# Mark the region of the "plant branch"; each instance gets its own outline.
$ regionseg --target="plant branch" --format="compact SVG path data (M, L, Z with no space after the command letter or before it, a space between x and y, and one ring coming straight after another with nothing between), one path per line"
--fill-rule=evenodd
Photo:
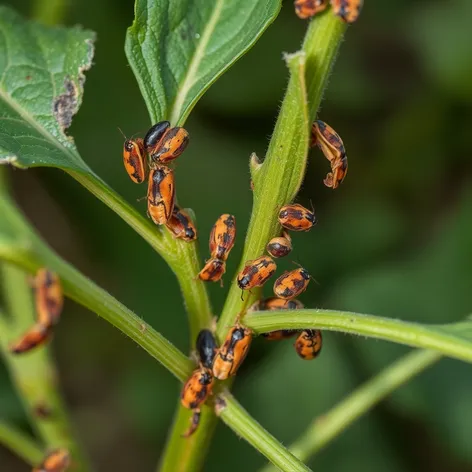
M220 395L216 407L218 416L236 433L267 458L280 470L287 472L310 471L310 469L287 449L275 438L271 435L236 401L229 392Z
M201 280L194 278L200 270L200 265L196 243L188 243L178 239L174 239L171 234L162 227L158 227L142 216L139 212L123 199L98 177L92 173L88 174L72 171L67 171L70 175L117 214L137 232L167 263L176 276L179 283L188 315L190 330L190 340L192 345L200 329L211 326L212 318L210 304L206 288Z
M372 408L391 393L434 364L442 357L439 353L427 350L416 350L404 356L358 388L325 414L317 418L313 422L296 442L290 446L290 451L297 457L305 461L315 454L345 430L356 420ZM271 472L275 469L270 465L266 465L260 472Z
M43 451L34 440L21 431L10 425L0 420L0 444L2 444L9 449L16 455L32 466L37 465L41 460L43 456Z
M4 263L1 267L4 284L4 298L10 316L0 335L1 350L14 385L33 426L48 448L64 447L69 450L77 466L77 470L82 472L90 470L85 457L74 437L69 417L58 387L57 372L49 351L47 347L37 349L30 353L19 356L10 353L8 346L11 341L15 341L36 322L35 318L32 300L31 289L27 284L25 273L15 267ZM48 418L38 413L38 407L52 412Z
M254 183L254 204L241 263L238 272L242 269L246 261L254 259L262 255L269 240L281 231L277 216L280 207L290 202L296 197L305 173L307 157L310 124L315 117L346 26L329 11L312 20L306 34L301 53L288 58L291 76L287 90L269 146L266 157L262 165L257 165L251 160L252 175ZM241 299L241 293L234 279L218 325L218 334L220 338L224 336L227 327L233 324L238 314L243 313L247 307L258 295L258 290L253 290L253 295L246 294L243 303ZM297 57L304 62L303 70L297 69L300 65L295 62Z
M472 363L472 345L469 338L459 335L465 333L467 328L472 327L472 320L449 325L425 325L377 316L327 310L305 309L294 311L290 310L252 313L245 318L245 323L257 333L269 332L281 329L308 329L313 328L343 332L376 338L411 346L439 351L444 355Z
M202 468L210 443L210 439L216 426L215 415L211 408L204 406L202 410L200 423L196 432L188 438L182 437L182 433L188 429L192 412L182 407L179 400L176 411L175 418L164 454L162 456L162 461L158 466L159 472L197 472Z
M245 244L244 254L238 272L246 260L255 259L263 253L268 240L280 229L277 219L278 208L295 198L304 176L307 156L310 121L313 117L319 104L334 57L345 27L334 15L322 15L310 23L304 45L304 50L286 58L291 75L287 90L264 163L260 164L253 158L251 162L251 170L254 187L254 206ZM179 407L173 429L165 451L161 471L166 472L178 470L182 472L198 470L208 445L217 420L213 412L207 409L202 416L205 420L189 442L182 441L181 435L188 426L189 412ZM252 297L246 294L244 303L240 300L241 293L234 280L218 323L217 335L220 341L224 337L229 326L233 324L238 314L243 312L258 291L254 289ZM305 65L310 74L306 74Z

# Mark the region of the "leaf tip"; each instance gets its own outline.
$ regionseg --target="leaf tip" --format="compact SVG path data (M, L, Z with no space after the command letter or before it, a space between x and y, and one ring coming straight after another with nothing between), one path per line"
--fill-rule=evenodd
M263 163L254 151L250 156L249 165L251 177L251 188L254 190L255 181L258 176L260 170L261 170Z

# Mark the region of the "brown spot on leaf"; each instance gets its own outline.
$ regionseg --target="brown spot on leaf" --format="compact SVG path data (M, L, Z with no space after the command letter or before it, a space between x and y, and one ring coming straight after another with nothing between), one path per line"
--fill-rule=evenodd
M78 108L78 94L79 92L75 83L68 77L66 77L64 84L66 92L60 95L55 99L53 108L55 117L64 132L72 123L72 119Z

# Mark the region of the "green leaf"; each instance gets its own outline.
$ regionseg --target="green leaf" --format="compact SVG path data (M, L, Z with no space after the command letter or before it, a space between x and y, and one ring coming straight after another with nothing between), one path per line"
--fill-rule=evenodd
M237 2L227 0L135 0L135 21L128 31L126 39L125 50L147 105L153 123L166 118L174 125L183 123L198 100L213 82L250 48L279 13L281 0L241 0Z
M43 166L54 166L69 170L84 171L88 168L79 155L72 139L65 132L81 104L83 94L84 72L90 68L93 55L94 33L80 28L47 27L36 23L24 21L17 13L5 7L0 7L0 117L0 163L11 163L20 167Z
M196 246L172 238L169 232L155 226L131 205L125 201L94 173L81 158L72 140L65 132L81 103L83 94L84 72L92 65L94 33L77 28L47 27L23 20L18 14L4 7L0 7L0 117L0 163L10 163L19 167L45 166L58 167L64 170L120 216L154 248L168 263L179 280L191 321L192 339L202 326L210 323L209 301L202 281L195 282L193 275L199 272L199 259L196 252ZM5 234L13 232L6 227Z

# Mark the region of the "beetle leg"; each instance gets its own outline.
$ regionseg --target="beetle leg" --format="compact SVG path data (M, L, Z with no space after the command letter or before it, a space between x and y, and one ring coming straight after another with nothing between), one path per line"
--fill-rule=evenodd
M193 410L193 414L191 419L191 423L189 429L181 436L186 438L191 436L196 430L198 427L200 420L201 412L200 408L196 408L198 409Z

